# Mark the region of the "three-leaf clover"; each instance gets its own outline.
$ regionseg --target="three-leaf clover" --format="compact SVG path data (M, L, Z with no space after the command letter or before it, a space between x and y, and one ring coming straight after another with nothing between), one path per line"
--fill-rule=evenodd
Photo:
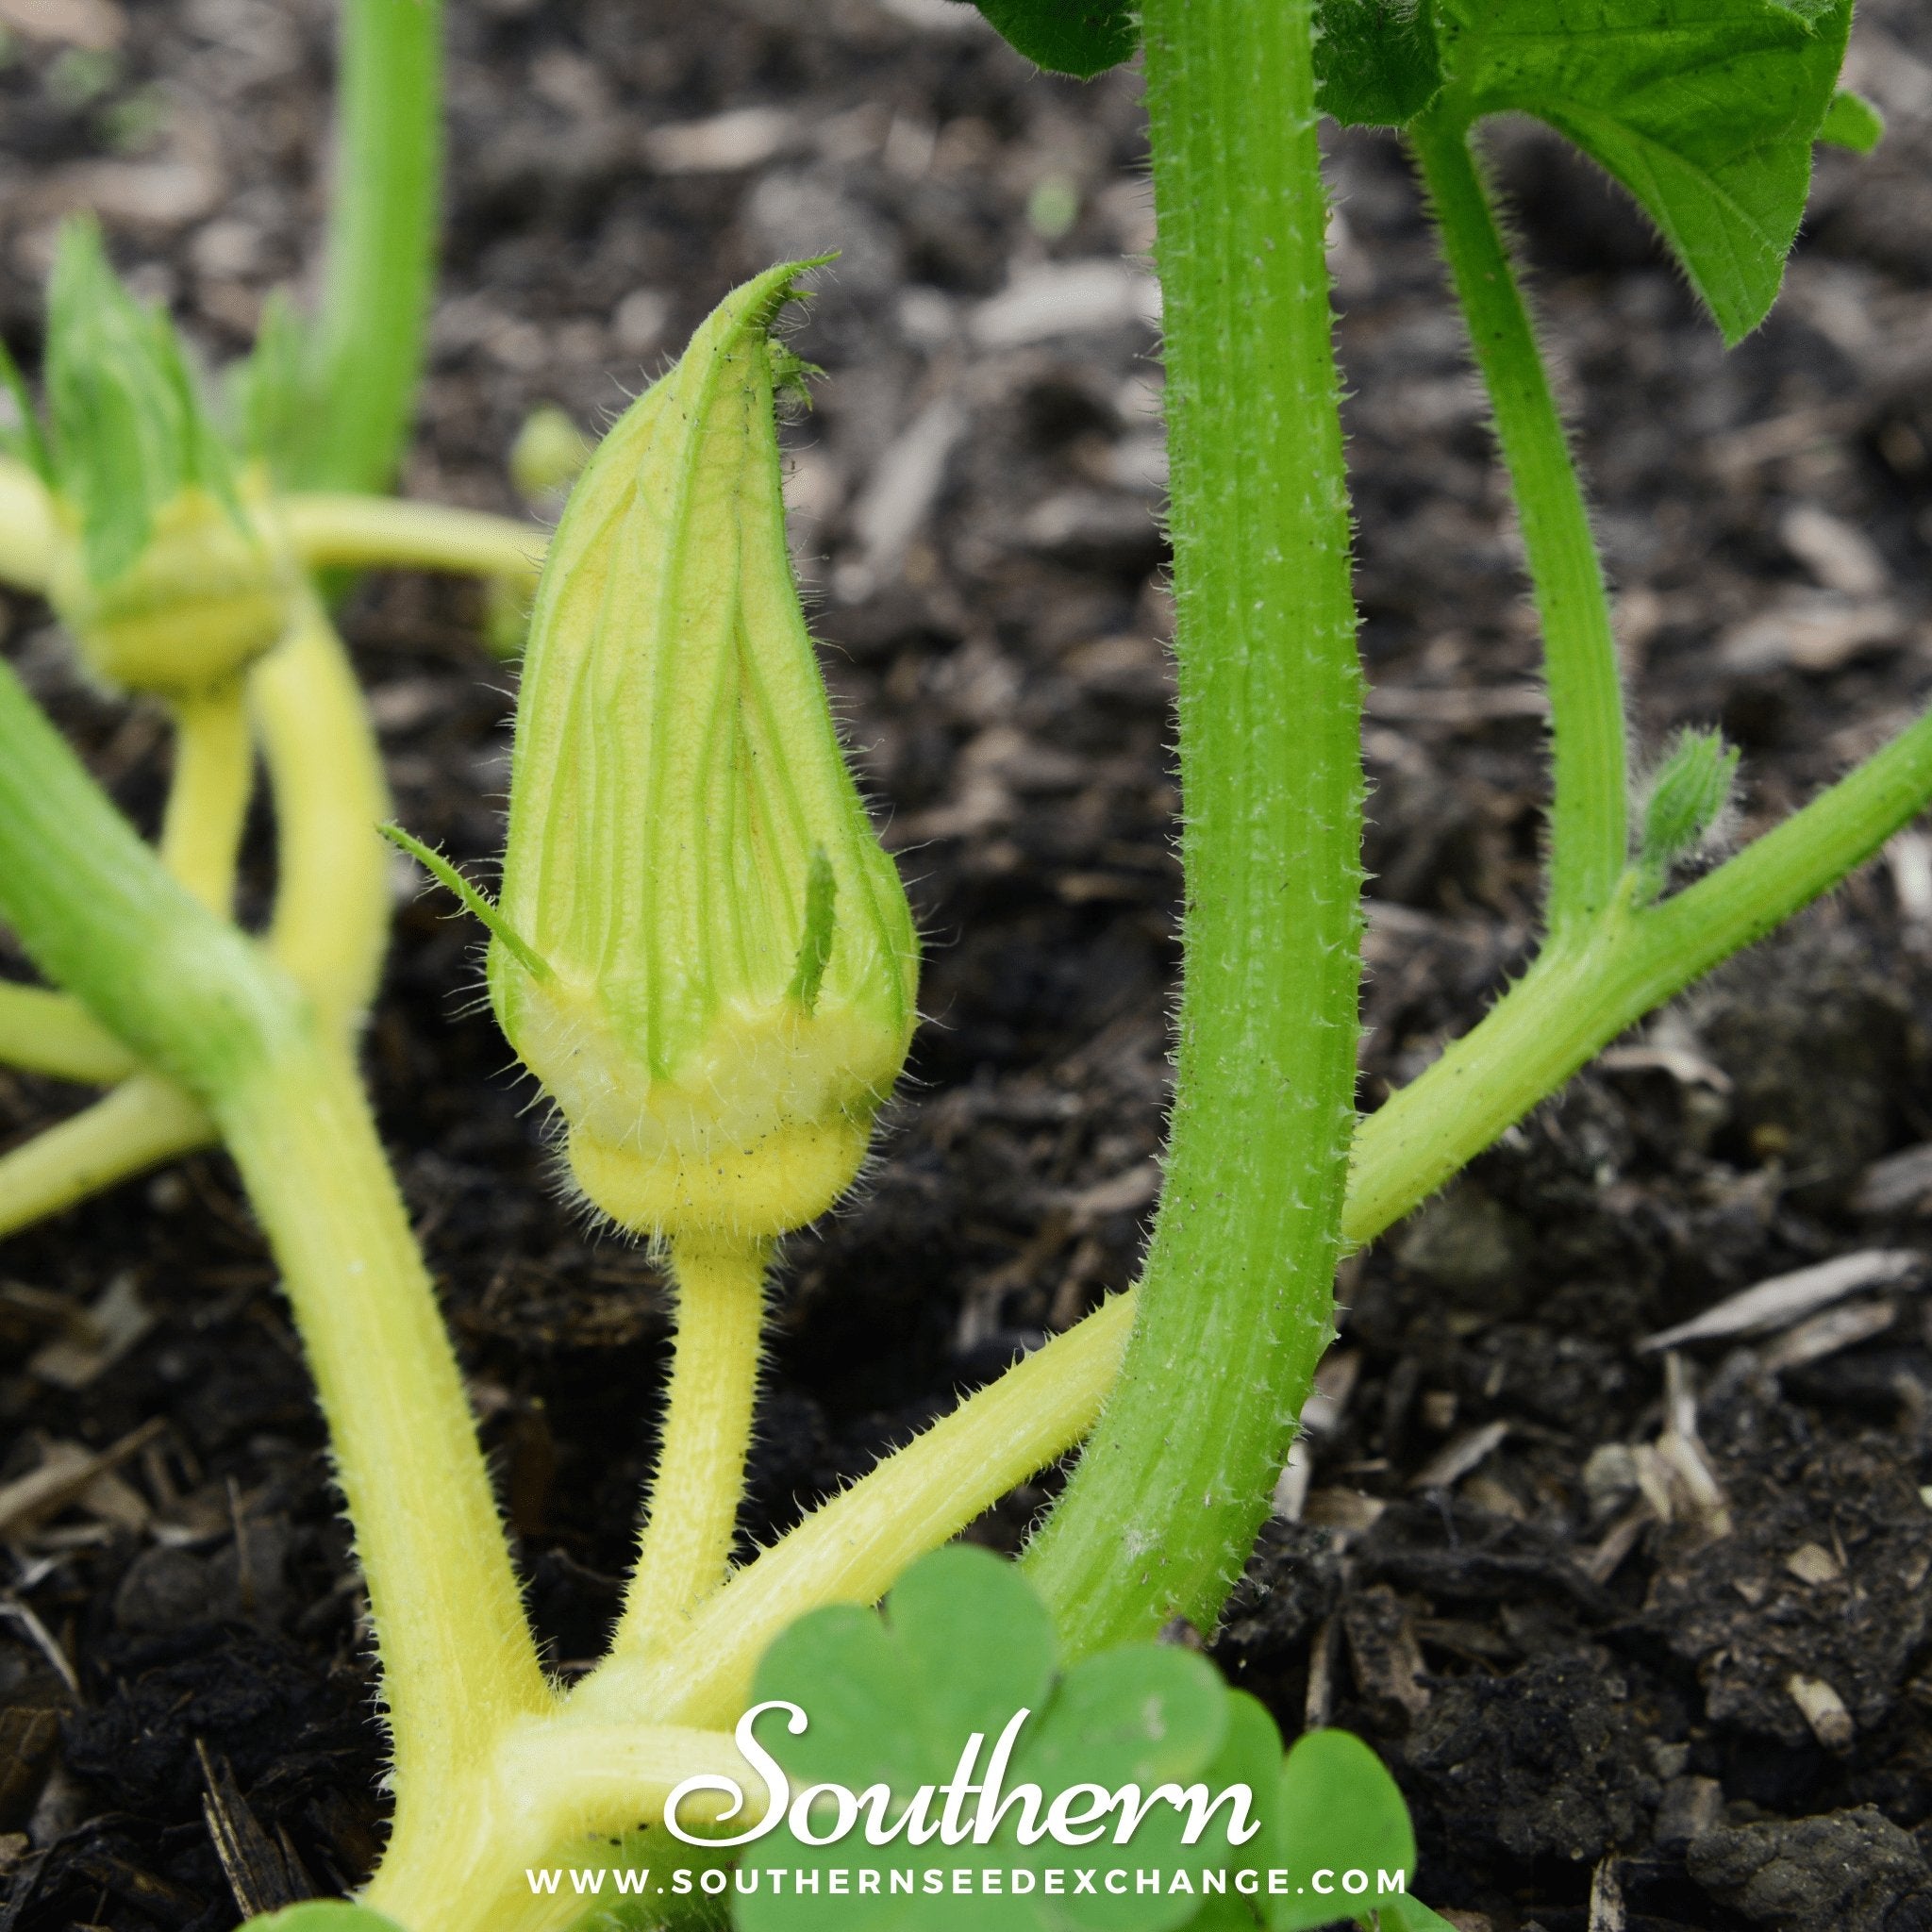
M1194 1845L1184 1845L1182 1809L1156 1802L1124 1846L1111 1841L1117 1818L1096 1808L1122 1787L1202 1786L1216 1796L1240 1774L1223 1759L1230 1727L1230 1695L1206 1659L1181 1648L1146 1643L1108 1651L1058 1673L1054 1631L1044 1607L1017 1570L984 1552L961 1545L935 1553L908 1571L879 1613L841 1607L808 1614L776 1641L758 1670L755 1701L785 1700L808 1713L808 1728L794 1738L775 1711L759 1721L758 1735L792 1779L794 1812L807 1787L832 1784L858 1794L883 1784L892 1796L881 1818L899 1832L888 1844L870 1844L863 1824L824 1845L803 1842L787 1827L750 1848L736 1914L743 1932L1166 1932L1188 1922L1200 1904L1199 1872L1230 1857L1224 1805ZM1094 1842L1019 1841L1024 1806L1012 1806L988 1842L905 1841L923 1820L906 1807L922 1787L943 1790L975 1733L983 1740L979 1772L1018 1711L1028 1710L1000 1788L1038 1787L1045 1802L1074 1792L1069 1820L1088 1817ZM913 1872L914 1891L891 1891L892 1872ZM878 1890L860 1890L861 1871L883 1874ZM1125 1891L1106 1890L1108 1873L1125 1873ZM957 1813L970 1823L981 1799L974 1792ZM816 1875L817 1890L796 1890L799 1872ZM941 1801L932 1802L924 1822L940 1821ZM808 1823L810 1837L827 1836L832 1826ZM1158 1891L1141 1874L1158 1873Z

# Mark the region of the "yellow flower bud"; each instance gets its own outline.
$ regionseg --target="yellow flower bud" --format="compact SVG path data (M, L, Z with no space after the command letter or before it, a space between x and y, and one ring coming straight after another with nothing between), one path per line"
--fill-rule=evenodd
M826 1208L858 1176L876 1111L901 1070L916 1018L917 941L896 868L877 841L841 753L786 551L770 328L800 270L776 268L733 293L701 327L679 364L641 397L607 436L572 492L539 586L519 704L504 882L488 976L503 1030L562 1113L575 1176L592 1202L625 1226L662 1237L763 1240L803 1224Z
M57 498L57 541L49 570L49 597L91 671L111 688L180 696L226 681L279 641L287 629L300 580L299 566L263 485L251 477L240 492L241 516L204 489L189 484L155 512L146 541L131 563L103 583L92 579L78 517Z

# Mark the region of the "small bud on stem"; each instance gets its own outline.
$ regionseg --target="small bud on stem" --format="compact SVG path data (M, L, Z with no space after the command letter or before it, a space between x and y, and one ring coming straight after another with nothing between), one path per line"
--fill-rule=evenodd
M591 1200L623 1225L658 1237L762 1241L801 1225L827 1208L858 1175L875 1114L902 1067L915 1020L917 942L894 864L878 843L841 753L786 551L770 329L800 270L774 269L732 294L701 327L681 361L625 412L585 468L567 507L540 585L520 701L500 921L521 940L491 945L490 990L504 1031L563 1113L575 1177Z

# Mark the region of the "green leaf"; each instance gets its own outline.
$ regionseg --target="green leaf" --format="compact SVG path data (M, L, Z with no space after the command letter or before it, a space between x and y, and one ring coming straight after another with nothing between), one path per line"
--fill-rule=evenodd
M1015 49L1044 70L1086 79L1131 58L1139 43L1139 22L1133 0L973 0L984 16Z
M808 1729L793 1738L776 1712L760 1721L759 1737L793 1780L793 1798L808 1783L836 1783L857 1792L882 1784L892 1793L889 1828L920 1787L945 1785L973 1732L985 1738L980 1769L1019 1710L1030 1711L1002 1783L1005 1793L1036 1784L1047 1804L1073 1786L1204 1786L1213 1794L1231 1722L1229 1696L1206 1660L1175 1646L1136 1645L1100 1654L1057 1677L1052 1626L1043 1607L1020 1573L985 1552L960 1545L935 1553L908 1571L879 1614L841 1607L811 1613L777 1639L759 1668L755 1701L784 1699L808 1711ZM1224 1805L1194 1846L1182 1845L1184 1814L1165 1801L1151 1807L1126 1845L1094 1844L1019 1843L1014 1806L988 1844L869 1844L860 1827L829 1846L810 1846L782 1830L750 1847L744 1868L759 1888L736 1903L744 1932L1164 1932L1189 1922L1200 1904L1199 1873L1228 1858ZM1042 1874L1077 1867L1159 1871L1174 1890L1045 1894ZM834 1870L913 1871L921 1874L917 1893L828 1891ZM774 1868L820 1872L820 1891L773 1893L767 1878ZM980 1874L996 1867L1003 1890L986 1892ZM924 1891L925 1873L943 1874L946 1890ZM972 1893L952 1891L953 1874L971 1874Z
M1674 866L1697 851L1724 815L1734 789L1740 754L1718 731L1686 728L1677 734L1670 753L1651 782L1644 808L1637 869L1640 899L1648 900L1660 891Z
M1851 0L1435 0L1436 37L1448 80L1441 108L1464 126L1490 113L1514 109L1537 116L1572 140L1628 190L1655 222L1731 344L1757 326L1775 298L1808 193L1813 150L1834 97L1850 25Z
M1291 1748L1280 1773L1280 1825L1289 1876L1289 1894L1269 1900L1271 1932L1304 1932L1387 1899L1376 1891L1381 1873L1401 1871L1405 1886L1413 1874L1417 1850L1406 1803L1389 1772L1366 1743L1349 1732L1330 1729L1306 1733ZM1369 1874L1369 1890L1352 1899L1342 1888L1341 1875L1352 1872Z
M1822 142L1863 155L1871 155L1882 139L1887 125L1878 107L1857 92L1841 88L1835 92L1818 139Z
M264 464L275 476L283 474L301 435L308 395L305 376L307 343L305 325L286 289L273 289L263 305L252 352L230 372L230 399L239 445L247 458Z
M0 447L28 465L43 484L52 486L53 473L51 457L34 405L17 363L4 341L0 341L0 382L12 402L19 420L17 427L9 428L0 440Z
M401 1932L395 1922L368 1908L343 1901L309 1901L249 1920L240 1932Z
M1443 75L1428 13L1419 0L1319 0L1314 55L1318 107L1343 125L1402 125L1424 110L1442 87Z
M145 309L130 296L108 264L97 223L78 218L62 226L49 289L45 375L52 463L57 488L78 513L87 575L97 584L107 584L130 567L144 548L159 509L191 486L207 490L240 521L229 458L206 419L178 338L165 316Z

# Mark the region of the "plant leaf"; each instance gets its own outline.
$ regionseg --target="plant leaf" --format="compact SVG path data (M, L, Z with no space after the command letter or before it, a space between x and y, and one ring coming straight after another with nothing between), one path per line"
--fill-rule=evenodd
M1139 43L1138 13L1132 0L973 0L984 16L1017 51L1044 70L1086 79L1131 58Z
M1103 1787L1215 1784L1215 1771L1230 1728L1230 1699L1210 1664L1178 1646L1137 1645L1099 1654L1056 1677L1052 1624L1030 1586L1012 1566L970 1546L940 1550L908 1571L879 1614L842 1607L803 1617L774 1642L758 1672L756 1700L786 1699L808 1712L808 1729L793 1738L776 1712L760 1722L759 1738L799 1786L833 1782L858 1792L883 1783L894 1795L888 1828L917 1787L946 1783L973 1732L986 1739L980 1766L1018 1710L1028 1710L1003 1788L1039 1785L1047 1802L1077 1783ZM805 1843L784 1829L749 1848L744 1873L820 1868L820 1891L773 1893L767 1882L736 1902L742 1932L1166 1932L1190 1921L1200 1903L1197 1873L1229 1857L1224 1806L1195 1846L1182 1845L1183 1814L1166 1802L1154 1806L1125 1846L1018 1842L1015 1807L988 1844L869 1843L859 1830L824 1847ZM1170 1892L1046 1896L1042 1887L1013 1892L1009 1874L1074 1864L1187 1872L1190 1888ZM825 1867L972 1873L973 1893L828 1892ZM978 1874L994 1866L1009 1878L997 1895L979 1889Z
M1819 136L1821 142L1867 156L1875 149L1885 133L1886 124L1881 111L1868 99L1853 91L1840 88L1834 95Z
M240 1932L401 1932L395 1922L367 1908L345 1901L308 1901L246 1921Z
M1306 1733L1291 1748L1280 1773L1279 1820L1289 1880L1288 1895L1269 1900L1271 1932L1302 1932L1332 1923L1336 1915L1386 1903L1374 1890L1382 1872L1401 1870L1406 1882L1413 1874L1417 1849L1407 1806L1391 1774L1365 1742L1346 1731L1328 1729ZM1338 1885L1338 1875L1354 1870L1369 1873L1371 1889L1353 1903ZM1318 1886L1325 1873L1326 1891Z
M1318 107L1343 125L1402 125L1423 112L1442 88L1443 75L1428 13L1421 0L1319 0L1314 55Z
M88 575L96 585L112 581L142 555L158 510L191 485L207 490L241 522L228 454L208 423L178 337L165 316L143 308L127 291L109 266L97 223L79 218L63 225L49 288L44 376L54 481L77 512Z
M1814 142L1826 124L1850 32L1851 0L1435 0L1436 39L1448 77L1441 108L1465 125L1489 113L1516 109L1540 117L1577 144L1627 189L1650 215L1710 310L1729 344L1755 329L1774 301L1808 192Z

